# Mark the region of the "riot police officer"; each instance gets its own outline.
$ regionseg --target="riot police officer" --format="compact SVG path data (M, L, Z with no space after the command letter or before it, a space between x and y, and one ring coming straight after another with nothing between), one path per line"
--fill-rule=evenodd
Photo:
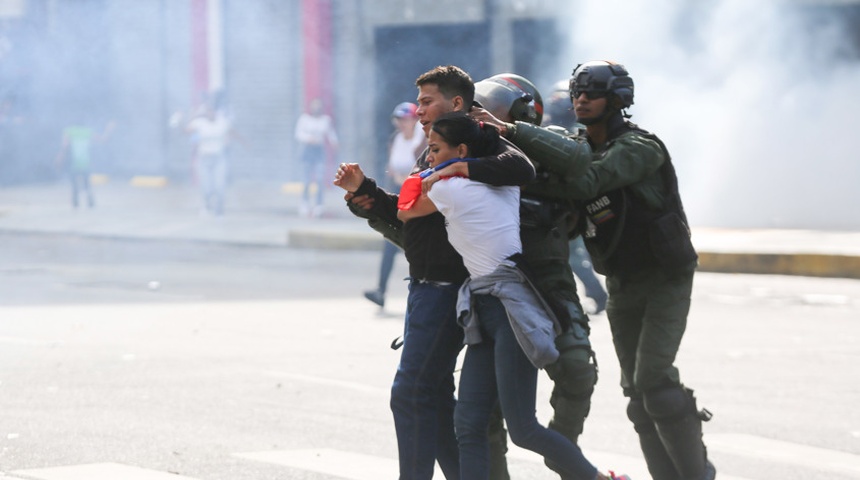
M607 313L621 370L621 386L629 401L627 413L637 432L648 468L654 480L712 480L716 474L702 439L702 421L710 419L710 413L697 408L693 391L683 385L674 361L686 327L693 277L697 262L669 153L661 139L630 122L626 109L634 103L634 83L625 67L614 62L592 61L577 66L568 85L578 121L586 126L586 136L574 139L524 122L508 123L496 122L502 134L519 146L539 167L556 173L574 197L584 202L581 225L596 270L606 275L609 298Z
M561 355L560 360L546 369L555 383L550 401L555 411L548 427L561 433L575 443L583 430L584 421L590 410L591 397L597 378L596 365L589 339L588 317L583 312L569 260L569 243L571 232L577 220L577 205L560 176L544 168L537 167L536 179L522 188L520 209L521 237L524 257L537 286L566 328L565 333L558 338L557 342ZM543 102L540 94L532 82L519 75L503 73L475 83L475 98L483 107L497 118L510 122L518 121L540 126L543 115ZM540 164L540 158L532 158L536 166Z

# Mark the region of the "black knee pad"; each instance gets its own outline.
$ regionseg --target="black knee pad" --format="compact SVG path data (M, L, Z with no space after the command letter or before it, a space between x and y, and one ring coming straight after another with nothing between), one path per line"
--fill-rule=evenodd
M628 418L633 424L636 432L642 434L655 432L656 430L652 419L646 410L642 398L634 398L629 401L627 408L627 414Z
M568 351L562 354L552 369L547 370L555 384L553 393L571 399L588 399L592 395L597 379L597 373L595 365L586 359L582 359L577 355L569 355L573 352Z
M573 327L556 337L555 341L559 354L558 360L552 364L546 367L546 371L555 383L560 394L573 398L590 396L597 381L597 369L596 360L588 336L587 327L575 322Z
M653 422L645 409L643 399L631 399L628 404L627 409L627 417L634 424L649 423Z
M668 421L681 418L687 415L696 413L695 401L692 395L692 390L686 389L680 386L674 386L648 391L643 394L643 399L644 407L649 416L656 421Z
M574 398L590 398L594 390L597 380L597 374L595 365L588 362L577 362L572 364L568 365L568 378L564 385L564 389L565 395Z

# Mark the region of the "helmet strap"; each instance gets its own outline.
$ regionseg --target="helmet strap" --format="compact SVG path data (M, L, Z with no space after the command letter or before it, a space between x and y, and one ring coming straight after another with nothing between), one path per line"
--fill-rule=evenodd
M602 122L608 118L613 111L618 111L614 109L610 109L609 102L606 102L603 111L598 116L591 118L586 119L584 118L578 118L577 122L581 123L587 126L594 125Z

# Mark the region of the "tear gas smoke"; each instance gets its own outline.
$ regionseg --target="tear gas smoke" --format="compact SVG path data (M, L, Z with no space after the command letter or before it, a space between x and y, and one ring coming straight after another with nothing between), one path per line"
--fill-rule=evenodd
M860 82L860 64L851 48L848 32L836 9L814 8L781 1L751 2L732 0L705 2L662 0L644 3L611 0L602 2L575 2L570 12L567 64L557 78L565 78L576 64L593 59L615 60L626 65L636 83L635 105L629 110L633 121L659 135L666 142L675 163L688 216L693 226L860 229L860 217L854 207L860 203L860 164L853 138L860 101L855 89Z

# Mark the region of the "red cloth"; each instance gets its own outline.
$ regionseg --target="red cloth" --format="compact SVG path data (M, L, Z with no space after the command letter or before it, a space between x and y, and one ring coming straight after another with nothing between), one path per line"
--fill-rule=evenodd
M403 210L410 210L422 193L421 186L422 178L417 174L408 176L402 185L399 193L398 204L398 209Z
M422 193L422 180L437 170L441 169L452 163L463 161L472 160L467 158L456 158L447 161L431 169L427 169L423 171L409 176L404 182L401 187L398 200L398 210L410 210ZM446 176L441 176L441 179L452 178L451 174ZM465 177L465 175L453 175L456 176Z

